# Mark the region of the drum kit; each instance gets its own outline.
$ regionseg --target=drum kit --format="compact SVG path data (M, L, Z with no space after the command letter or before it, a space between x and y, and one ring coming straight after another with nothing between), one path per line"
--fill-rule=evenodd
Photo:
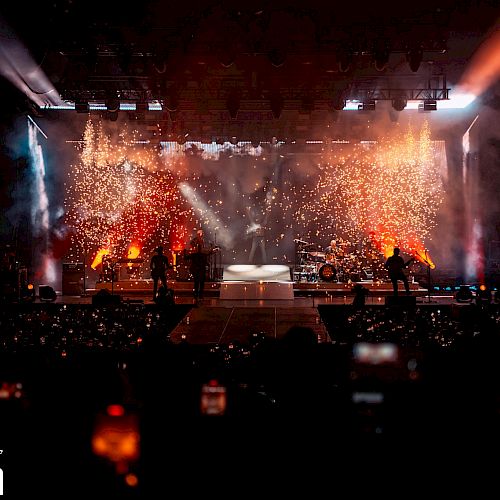
M320 281L329 282L342 282L359 281L373 278L373 274L366 269L362 269L355 254L349 254L343 251L339 251L336 255L326 253L317 249L317 245L301 240L294 240L297 245L297 262L295 276L296 281L316 282Z

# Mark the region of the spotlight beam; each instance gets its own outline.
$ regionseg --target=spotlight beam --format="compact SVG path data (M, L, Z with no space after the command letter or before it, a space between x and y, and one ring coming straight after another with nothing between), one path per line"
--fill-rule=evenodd
M48 139L48 137L39 126L33 119L30 115L27 115L27 117L31 122L44 137L46 139Z
M35 103L41 107L48 105L60 105L64 104L59 94L43 71L31 56L28 50L5 21L0 16L0 73L31 99Z

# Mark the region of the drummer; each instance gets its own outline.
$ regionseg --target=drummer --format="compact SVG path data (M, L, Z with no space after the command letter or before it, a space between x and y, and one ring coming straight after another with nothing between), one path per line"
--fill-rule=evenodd
M336 240L332 239L330 242L330 245L326 247L324 251L325 253L325 258L327 262L337 263L337 260L343 258L344 256L344 252L342 248L338 245L337 244Z

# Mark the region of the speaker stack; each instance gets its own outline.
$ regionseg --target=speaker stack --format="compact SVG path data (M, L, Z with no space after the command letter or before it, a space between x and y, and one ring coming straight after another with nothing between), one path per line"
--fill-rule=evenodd
M83 292L83 278L84 268L83 263L63 263L62 274L62 295L81 295Z

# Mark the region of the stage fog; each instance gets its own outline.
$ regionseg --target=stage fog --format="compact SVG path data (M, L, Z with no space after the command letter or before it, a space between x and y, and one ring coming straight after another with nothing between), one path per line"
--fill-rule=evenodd
M350 139L348 134L316 141L300 141L274 137L267 142L225 141L206 143L190 140L188 135L182 141L152 140L149 132L137 127L124 116L113 122L94 116L61 113L58 120L37 119L21 124L29 143L31 217L36 246L34 253L35 278L38 283L49 283L59 290L62 262L87 262L89 285L101 277L102 257L121 259L131 258L145 261L133 272L149 279L149 260L158 244L163 246L173 263L180 266L184 251L198 228L202 228L209 243L217 248L220 265L239 264L285 264L293 267L304 252L321 254L332 239L343 247L345 257L357 266L366 266L364 251L368 243L376 249L382 262L398 245L406 256L430 257L437 269L448 269L457 274L456 192L448 163L446 142L434 134L425 116L410 117L365 139Z

